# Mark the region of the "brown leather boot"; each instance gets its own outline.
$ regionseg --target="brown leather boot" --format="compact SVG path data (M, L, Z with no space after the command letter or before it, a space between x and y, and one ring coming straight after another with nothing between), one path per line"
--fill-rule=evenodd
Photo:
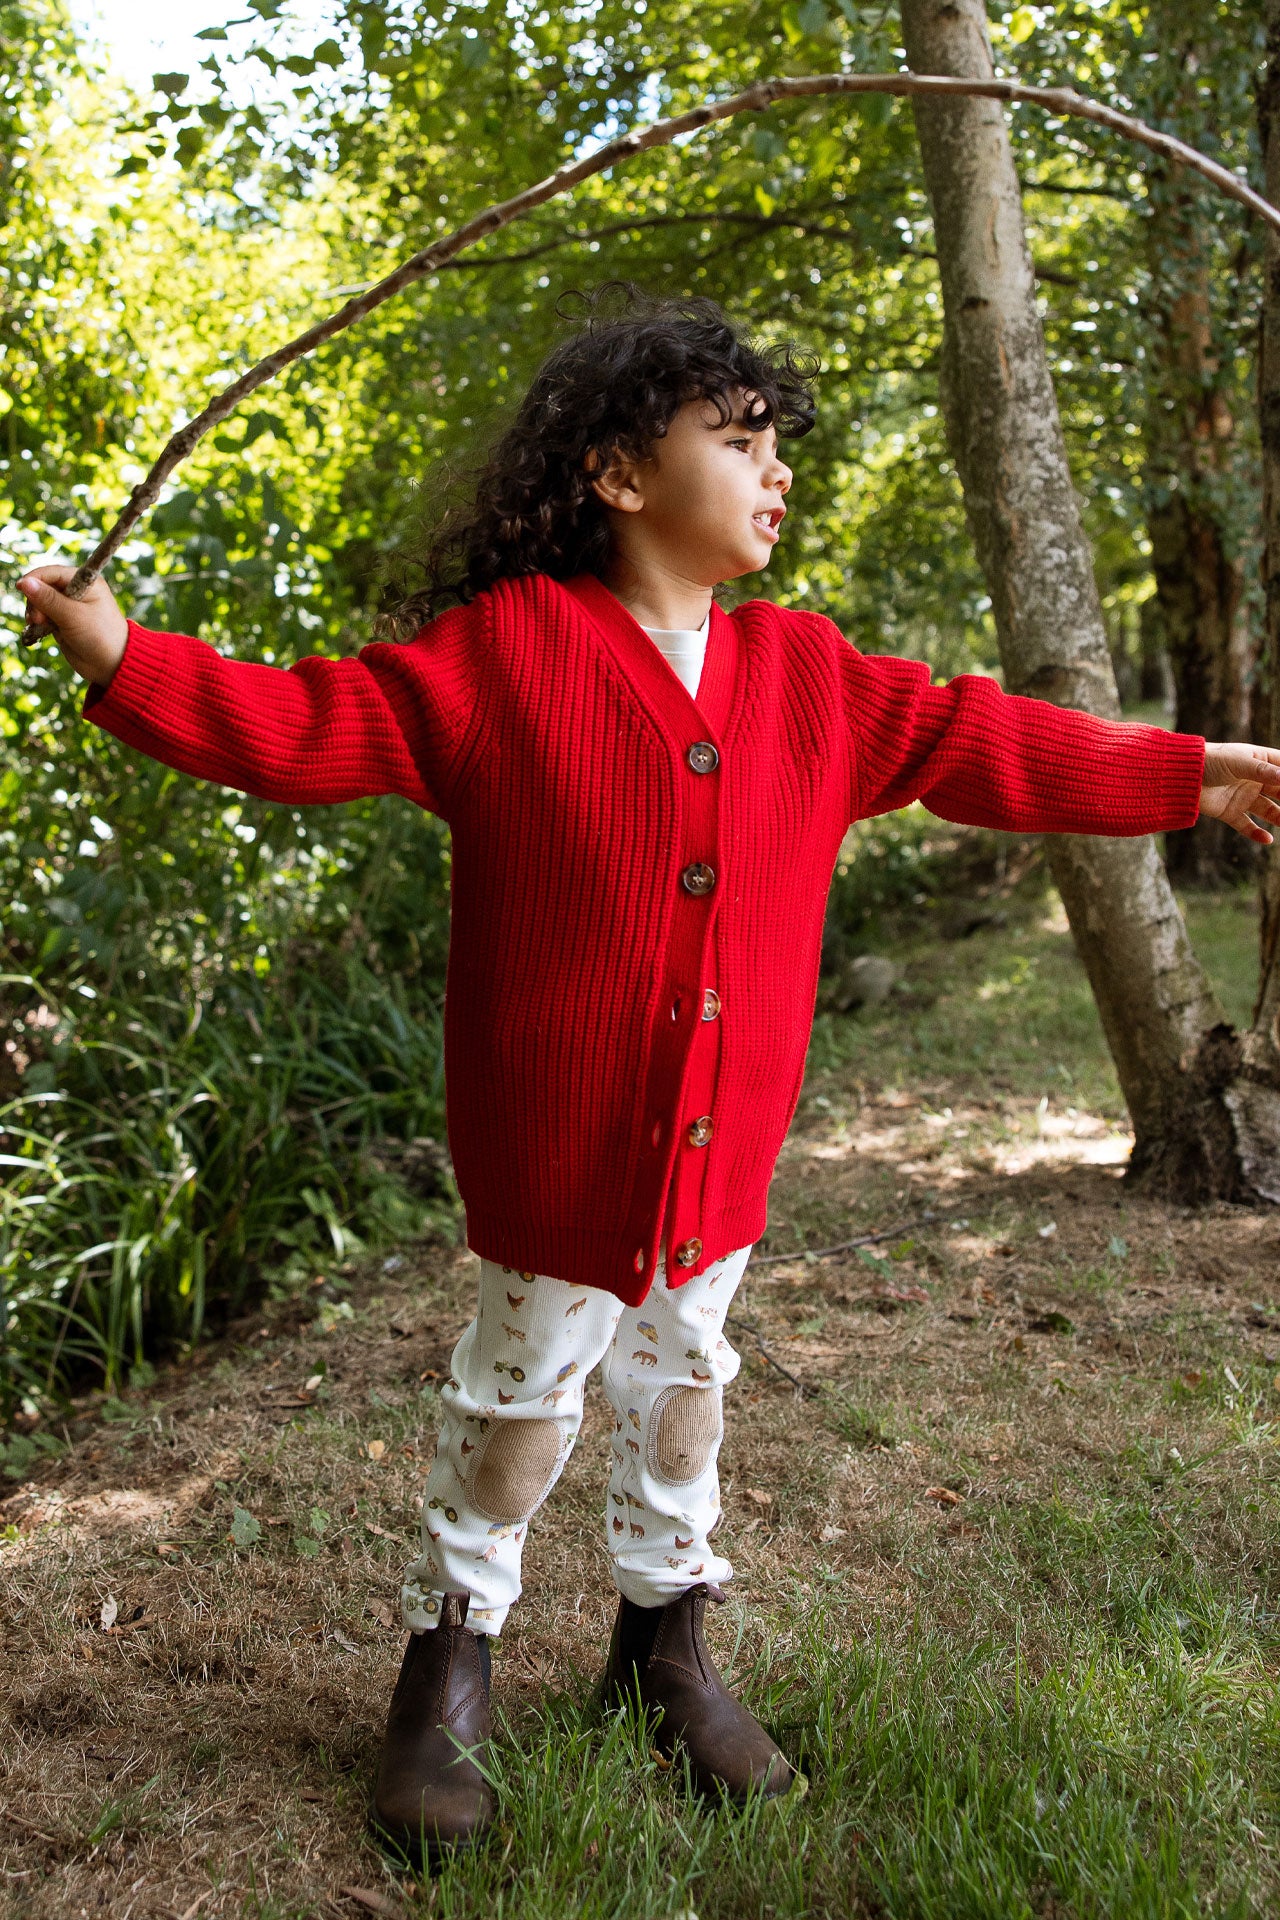
M615 1706L632 1695L655 1716L655 1746L669 1758L679 1750L688 1756L695 1785L701 1793L719 1792L740 1804L752 1789L772 1797L788 1790L797 1777L779 1749L746 1709L729 1692L704 1643L703 1624L708 1597L722 1603L725 1597L720 1587L703 1582L661 1608L641 1608L622 1597L612 1637L603 1690L604 1705Z
M490 1660L487 1639L466 1628L467 1595L446 1595L437 1628L410 1635L392 1701L369 1818L376 1834L415 1860L429 1859L448 1843L473 1841L494 1817L494 1796L476 1761L483 1761L490 1734L489 1681Z

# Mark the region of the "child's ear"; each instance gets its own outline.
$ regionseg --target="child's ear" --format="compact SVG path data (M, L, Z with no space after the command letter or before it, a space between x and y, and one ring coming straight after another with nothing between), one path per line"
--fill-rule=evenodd
M597 476L591 481L592 489L603 504L618 511L636 512L644 504L635 463L626 459L614 448L607 465L602 467L598 449L590 448L583 461L584 470Z

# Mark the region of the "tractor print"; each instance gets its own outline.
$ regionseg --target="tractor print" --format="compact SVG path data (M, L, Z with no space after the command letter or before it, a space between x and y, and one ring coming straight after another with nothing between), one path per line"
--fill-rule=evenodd
M587 1296L582 1296L581 1298L569 1304L564 1311L563 1317L567 1317L576 1316L587 1303Z
M456 1523L458 1519L458 1512L453 1506L448 1505L437 1497L433 1497L427 1504L429 1510L441 1510L449 1522Z
M687 1349L684 1357L691 1361L700 1360L709 1365L711 1364L710 1355L706 1353L704 1349Z
M631 1357L645 1366L657 1367L657 1355L646 1348L634 1351Z
M620 1506L624 1504L624 1499L622 1495L615 1493L611 1493L610 1497L613 1503Z
M578 1369L577 1362L569 1361L558 1370L556 1377L557 1383L562 1383L577 1373Z
M655 1324L649 1321L637 1321L637 1330L640 1335L656 1344L658 1343L658 1334Z
M498 1374L507 1373L516 1383L523 1383L526 1377L523 1369L516 1365L510 1364L504 1361L494 1361L493 1370ZM502 1399L501 1393L498 1398Z
M517 1295L507 1290L506 1296L508 1304L512 1311L518 1311L524 1302L526 1295L522 1294Z
M518 1277L526 1283L532 1282L537 1276L532 1271L516 1270L504 1265L501 1270L505 1274L510 1275L514 1273L518 1273Z

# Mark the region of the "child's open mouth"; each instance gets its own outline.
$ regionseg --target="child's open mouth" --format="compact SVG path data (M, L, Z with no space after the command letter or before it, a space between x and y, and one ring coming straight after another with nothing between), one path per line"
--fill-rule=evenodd
M771 540L775 541L779 538L778 529L786 510L783 506L759 512L752 516L754 524L767 534Z

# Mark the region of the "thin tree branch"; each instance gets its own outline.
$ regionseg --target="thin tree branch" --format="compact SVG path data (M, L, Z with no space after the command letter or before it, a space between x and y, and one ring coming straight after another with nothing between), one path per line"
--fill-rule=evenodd
M764 112L780 101L833 94L850 95L877 93L909 97L976 97L1036 105L1053 114L1089 120L1187 166L1259 216L1280 234L1280 211L1234 173L1173 136L1071 89L1030 86L1002 79L908 73L889 74L834 74L767 79L725 100L705 102L678 115L625 133L504 201L492 205L454 231L421 250L379 282L262 359L219 394L170 439L144 481L132 490L128 505L64 590L68 597L81 598L159 496L167 480L206 434L259 387L414 283L434 273L463 250L580 183L636 156L744 112ZM25 645L46 636L29 625L22 637Z

